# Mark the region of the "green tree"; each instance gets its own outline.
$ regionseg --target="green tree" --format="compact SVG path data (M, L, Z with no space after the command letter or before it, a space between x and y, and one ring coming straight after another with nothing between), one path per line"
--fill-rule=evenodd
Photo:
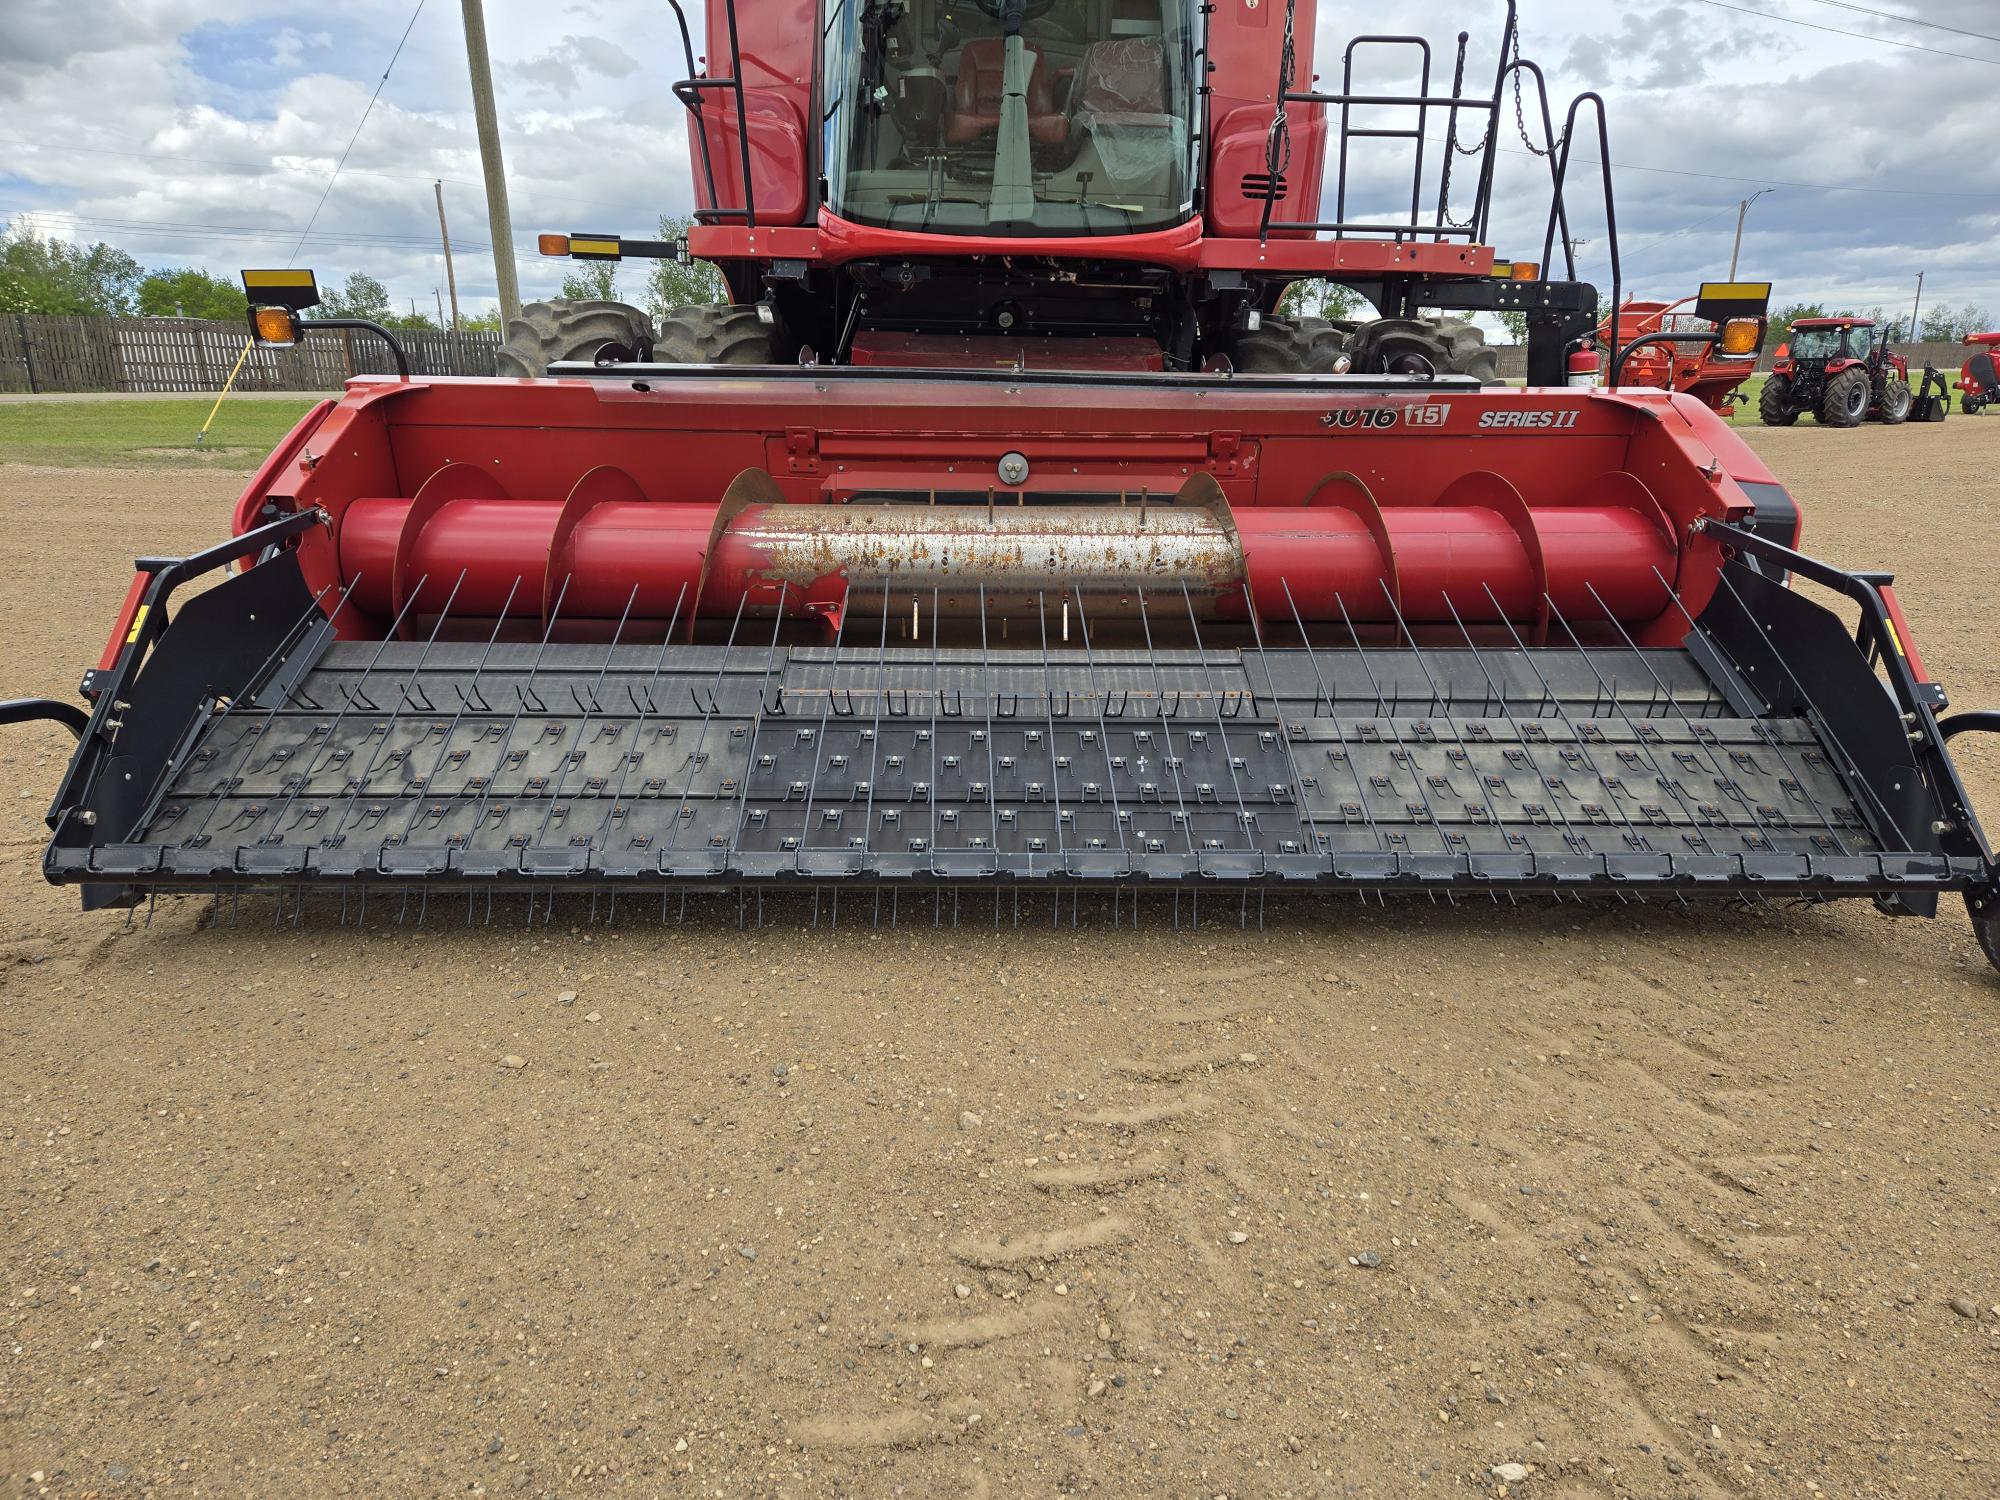
M494 306L475 312L462 311L459 320L459 330L466 332L482 331L489 332L500 332L502 328L502 321L498 308Z
M128 313L132 309L135 290L144 272L131 255L100 242L85 249L55 238L37 236L25 222L15 222L0 232L0 311L75 315Z
M677 261L663 260L656 263L647 280L647 310L657 318L673 307L690 304L712 304L729 300L721 274L711 262L697 260ZM692 225L692 219L662 215L659 226L659 238L670 241L683 241Z
M247 299L239 285L195 267L173 269L161 268L148 273L137 285L136 308L141 315L214 319L243 320L247 311Z
M1991 314L1979 306L1968 303L1954 310L1941 304L1923 314L1921 321L1921 334L1924 341L1955 342L1968 333L1988 331L1995 327Z
M592 300L619 301L616 280L618 263L610 261L581 261L563 279L560 295L565 300Z
M314 316L358 318L387 324L394 317L386 287L373 277L357 271L349 274L341 289L333 292L322 292L321 302Z
M1286 287L1277 307L1278 315L1290 318L1315 317L1338 320L1352 319L1364 307L1362 299L1348 287L1327 281L1307 278L1294 281Z
M1791 338L1793 325L1801 319L1825 317L1829 315L1822 303L1794 303L1771 313L1766 341L1767 348L1773 348Z

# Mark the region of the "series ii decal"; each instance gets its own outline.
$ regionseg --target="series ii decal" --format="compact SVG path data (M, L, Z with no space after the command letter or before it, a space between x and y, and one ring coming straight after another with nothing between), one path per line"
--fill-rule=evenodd
M1575 427L1579 409L1564 410L1512 411L1489 411L1482 413L1476 425L1481 429L1508 428L1562 429Z

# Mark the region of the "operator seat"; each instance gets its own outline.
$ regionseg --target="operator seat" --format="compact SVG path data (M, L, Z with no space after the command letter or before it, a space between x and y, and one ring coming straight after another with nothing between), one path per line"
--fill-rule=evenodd
M995 37L970 39L962 47L952 105L945 122L945 140L951 144L962 144L998 133L1004 77L1004 39ZM1039 54L1035 54L1026 91L1029 136L1035 147L1058 147L1069 138L1070 122L1057 103L1053 84Z

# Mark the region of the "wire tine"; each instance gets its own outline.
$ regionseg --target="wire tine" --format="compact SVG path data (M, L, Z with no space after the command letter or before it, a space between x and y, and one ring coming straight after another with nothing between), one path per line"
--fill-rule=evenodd
M1156 697L1159 703L1162 734L1165 741L1165 764L1173 782L1179 823L1182 828L1187 855L1198 860L1194 839L1193 819L1186 806L1180 771L1180 757L1174 750L1172 729L1167 708L1167 695L1158 655L1150 630L1150 615L1143 586L1136 586L1135 595L1139 608L1148 659L1153 671ZM1174 717L1178 715L1178 697L1176 697ZM1176 899L1176 914L1178 910L1178 893Z
M1386 852L1388 847L1371 809L1369 795L1361 779L1358 762L1346 737L1334 696L1321 672L1315 652L1287 580L1281 577L1281 583L1289 608L1306 650L1317 684L1320 700L1325 702L1329 720L1341 745L1341 754L1355 784L1359 806L1379 851Z
M1044 685L1045 715L1049 739L1048 750L1051 794L1054 798L1057 869L1067 869L1068 863L1063 826L1063 809L1053 703L1052 665L1049 650L1044 592L1038 588L1036 593L1040 634L1040 652Z
M1774 751L1788 772L1806 795L1822 825L1833 839L1840 853L1846 855L1850 853L1837 831L1806 788L1806 782L1791 765L1781 746L1776 744L1766 724L1760 719L1754 722L1761 737ZM1665 688L1649 662L1626 630L1622 622L1615 619L1593 584L1586 581L1586 586L1595 601L1616 630L1624 643L1652 679L1657 689L1653 701L1658 702L1657 690ZM1733 792L1734 799L1749 812L1754 822L1767 833L1777 826L1770 823L1738 789ZM1676 714L1694 744L1704 743L1694 724L1684 712L1680 712L1676 703ZM1734 590L1726 575L1720 574L1725 586ZM1715 751L1710 749L1710 758L1713 765ZM1736 779L1729 775L1727 782L1732 785Z
M1257 828L1255 816L1251 814L1245 801L1221 710L1221 700L1216 692L1190 591L1184 578L1180 587L1193 634L1196 657L1202 671L1204 686L1216 706L1216 725L1239 814L1239 826L1247 852L1258 848L1252 832Z
M1858 765L1841 740L1830 716L1820 710L1781 655L1778 660L1795 690L1811 711L1828 741L1848 766L1851 782L1862 787L1883 815L1883 826L1901 838L1906 851L1915 847L1901 833L1899 825L1870 783L1860 774ZM1778 756L1842 854L1850 853L1830 819L1812 794L1806 777L1793 767L1774 734L1760 718L1757 722L1760 735ZM1725 570L1718 575L1738 604L1751 618L1749 607ZM1673 601L1693 630L1710 636L1689 613L1677 594L1670 589Z
M829 659L829 676L828 691L813 749L813 767L802 814L793 870L804 874L803 863L812 835L811 817L817 789L817 781L820 769L827 759L826 734L833 708L833 691L841 665L840 653L848 611L846 605L851 589L851 583L843 591L842 607L836 612L836 633ZM818 901L818 887L815 883L814 925L817 925Z
M725 643L719 654L717 670L709 690L710 706L702 707L697 698L696 707L702 714L702 721L695 744L688 753L687 766L688 775L671 820L668 840L663 854L678 847L678 839L683 826L689 821L688 808L694 784L705 761L707 739L720 707L719 691L728 668L736 637L747 603L747 590L740 594Z
M1076 596L1079 626L1089 686L1088 696L1099 704L1097 719L1100 745L1105 765L1106 786L1111 797L1115 828L1118 835L1120 849L1129 870L1131 862L1131 852L1125 832L1125 821L1118 796L1117 777L1110 748L1108 729L1095 679L1094 655L1092 650L1083 594L1080 589Z
M291 704L297 684L273 700L255 730L245 730L242 753L232 775L221 780L196 833L205 832L231 785L239 781L254 751L263 744L270 729L275 725L280 708ZM281 659L311 627L311 622L332 587L323 587L284 633L265 659L230 699L232 706L245 700L257 682L264 681ZM126 831L126 840L133 840L151 823L173 782L177 766L171 758L155 779L142 803L142 811ZM324 622L330 631L352 592L351 584Z
M1690 835L1706 853L1719 854L1707 836L1695 812L1682 794L1676 781L1665 772L1613 688L1610 695L1611 710L1631 729L1636 752L1644 755L1653 767L1656 780L1680 806L1690 825ZM1592 655L1582 644L1574 629L1549 595L1542 595L1552 617L1569 638L1576 652L1602 688L1606 685Z
M1270 694L1277 724L1277 739L1284 751L1296 793L1298 808L1304 815L1311 847L1315 855L1321 851L1321 837L1306 794L1305 780L1292 747L1290 732L1283 721L1281 696L1271 676L1270 665L1254 600L1247 581L1242 587L1246 610L1250 619L1257 658ZM1291 596L1287 579L1281 574L1280 585L1288 600Z

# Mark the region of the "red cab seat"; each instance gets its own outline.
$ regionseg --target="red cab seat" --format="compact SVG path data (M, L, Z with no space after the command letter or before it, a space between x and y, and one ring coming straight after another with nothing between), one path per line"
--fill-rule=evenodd
M945 137L948 143L960 144L998 133L1004 80L1004 39L978 37L963 44L952 107L945 121ZM1030 140L1038 146L1058 145L1068 139L1070 122L1057 103L1053 86L1038 54L1034 56L1026 96Z

